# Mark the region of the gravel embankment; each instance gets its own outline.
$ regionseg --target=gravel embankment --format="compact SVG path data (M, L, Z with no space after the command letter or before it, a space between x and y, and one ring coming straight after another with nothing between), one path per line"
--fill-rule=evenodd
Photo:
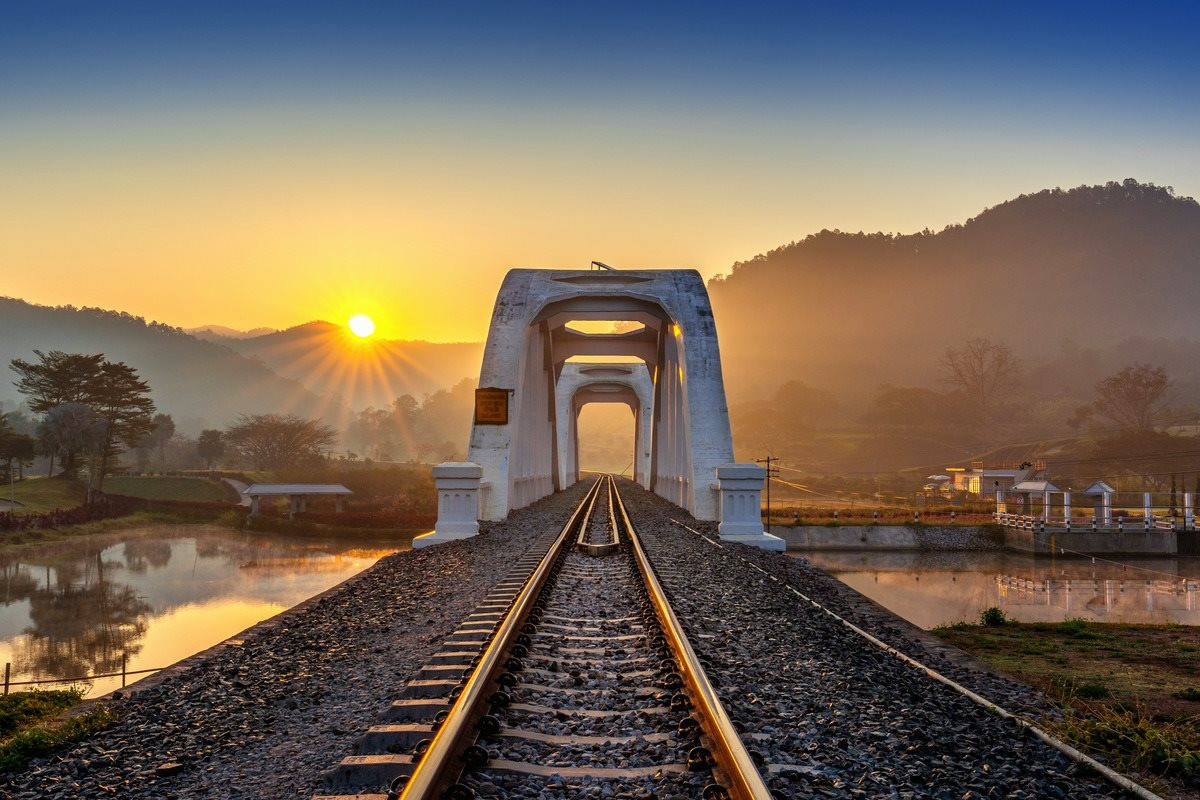
M710 533L714 526L694 522L675 507L623 480L621 487L628 508L681 619L689 626L694 647L713 664L710 673L732 718L748 734L769 734L752 742L768 763L792 765L769 780L781 797L964 798L1092 798L1120 796L1117 790L1074 766L1067 758L940 683L895 659L737 557L746 556L873 634L1012 710L1040 704L1032 690L964 667L921 646L900 621L851 601L830 577L799 560L742 547L720 549L669 521L673 518Z
M51 758L35 761L23 772L0 777L0 797L27 800L50 798L307 798L319 789L321 773L351 752L356 738L373 721L438 646L536 539L559 530L586 487L581 485L515 513L505 523L485 524L479 538L387 557L318 601L247 637L241 647L223 647L198 665L115 700L124 716L119 722Z

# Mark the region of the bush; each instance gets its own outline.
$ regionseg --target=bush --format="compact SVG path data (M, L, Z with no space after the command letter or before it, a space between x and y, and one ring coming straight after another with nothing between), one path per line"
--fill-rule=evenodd
M982 611L980 617L981 624L988 627L1001 627L1009 623L1009 621L1004 611L997 607L993 606Z

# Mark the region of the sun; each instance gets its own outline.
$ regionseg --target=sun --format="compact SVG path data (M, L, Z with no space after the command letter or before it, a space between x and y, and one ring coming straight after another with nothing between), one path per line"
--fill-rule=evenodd
M375 330L375 324L369 317L363 314L358 314L350 319L347 324L352 333L361 338L366 338L372 335Z

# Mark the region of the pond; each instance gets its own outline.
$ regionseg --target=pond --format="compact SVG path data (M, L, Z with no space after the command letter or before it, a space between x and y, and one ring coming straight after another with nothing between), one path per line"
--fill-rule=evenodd
M153 525L106 535L25 548L0 558L0 662L10 663L13 682L121 672L123 655L129 672L164 667L202 650L331 587L375 563L380 557L409 547L409 538L291 537L202 525ZM121 686L120 676L79 683L92 697ZM44 684L39 688L61 688L69 684Z
M977 622L983 608L1000 607L1010 619L1028 622L1055 622L1076 617L1098 622L1139 623L1168 623L1200 625L1200 559L1184 558L1103 560L1038 558L1014 553L984 552L956 552L934 553L843 551L835 552L793 552L789 554L803 556L860 593L924 629L962 621Z

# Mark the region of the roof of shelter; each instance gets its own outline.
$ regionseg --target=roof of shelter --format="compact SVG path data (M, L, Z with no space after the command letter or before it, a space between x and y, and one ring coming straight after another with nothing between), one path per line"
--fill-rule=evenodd
M1058 487L1048 481L1042 480L1028 480L1017 483L1009 490L1018 493L1027 492L1056 492L1060 491Z
M300 495L349 495L354 493L341 484L259 484L255 483L242 491L242 495L253 496Z

